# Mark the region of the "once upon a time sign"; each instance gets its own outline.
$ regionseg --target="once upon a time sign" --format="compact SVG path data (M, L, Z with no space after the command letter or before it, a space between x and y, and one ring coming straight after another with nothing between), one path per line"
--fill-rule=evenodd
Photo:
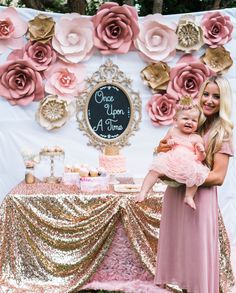
M104 139L114 139L120 136L126 129L130 121L131 107L129 98L122 88L117 85L111 83L100 86L93 91L90 98L87 109L87 112L89 123L93 131L100 137Z

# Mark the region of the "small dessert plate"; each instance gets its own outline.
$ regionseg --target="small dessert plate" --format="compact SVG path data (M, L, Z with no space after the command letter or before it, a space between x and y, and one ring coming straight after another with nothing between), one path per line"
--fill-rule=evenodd
M141 188L141 185L131 184L115 184L114 186L114 190L119 193L135 193L140 192Z

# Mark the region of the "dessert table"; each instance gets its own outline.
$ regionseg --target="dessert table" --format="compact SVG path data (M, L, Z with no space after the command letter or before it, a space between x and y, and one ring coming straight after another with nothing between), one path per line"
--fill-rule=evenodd
M2 293L39 292L56 293L75 292L86 289L94 289L117 290L128 292L157 293L157 288L153 283L155 267L163 193L151 193L145 201L138 204L134 202L134 193L118 193L113 190L101 193L81 193L76 186L68 186L61 184L49 184L38 182L34 184L26 184L22 182L13 189L6 197L0 209L0 287ZM229 244L222 221L220 219L221 281L222 292L227 292L232 272L228 260ZM178 290L172 287L173 291Z

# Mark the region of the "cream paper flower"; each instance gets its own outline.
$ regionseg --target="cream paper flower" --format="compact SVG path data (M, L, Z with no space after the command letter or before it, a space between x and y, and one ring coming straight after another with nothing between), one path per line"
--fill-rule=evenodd
M36 114L36 119L40 125L48 130L52 130L53 129L62 127L68 120L70 117L73 111L73 104L68 104L66 100L60 99L55 95L47 95L40 103L40 105L38 110Z
M177 49L185 52L186 53L190 53L191 51L198 50L202 47L204 43L203 40L203 33L201 27L197 26L195 22L195 17L190 15L185 15L187 16L182 16L179 21L177 28L176 33L178 37L178 44L176 48Z

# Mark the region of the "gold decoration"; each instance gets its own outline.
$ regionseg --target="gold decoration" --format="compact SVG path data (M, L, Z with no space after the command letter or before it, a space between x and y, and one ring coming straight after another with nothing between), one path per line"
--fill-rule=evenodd
M135 203L133 194L118 195L113 192L87 195L79 192L76 186L54 185L38 183L27 185L22 183L12 190L11 194L7 195L0 209L0 243L1 277L0 284L1 288L5 286L9 289L8 284L13 284L15 293L17 290L17 283L21 290L27 288L29 292L55 292L74 292L83 286L97 270L110 246L118 223L121 219L127 235L142 263L154 276L156 263L156 258L162 203L162 194L150 194L146 200L139 204ZM228 293L234 281L230 260L230 247L225 228L223 224L221 215L219 214L220 283L221 293Z
M28 22L29 30L29 37L31 41L39 41L43 43L47 43L50 39L51 40L54 35L54 29L55 23L52 17L49 17L45 15L41 14L40 14L33 19Z
M166 90L168 83L170 79L169 72L170 74L170 67L164 62L159 62L150 64L141 71L141 76L145 83L155 92L162 90Z
M94 72L92 76L86 80L87 84L86 89L81 95L77 97L77 118L79 129L83 131L85 135L89 137L88 145L91 145L102 151L105 145L109 145L122 147L129 144L128 140L131 135L134 135L134 131L137 131L139 129L139 125L141 121L142 109L142 102L140 97L138 93L133 90L131 86L132 82L131 79L125 76L124 72L121 71L118 66L114 64L109 58L104 64L100 66L98 71ZM96 133L91 126L89 118L88 110L88 106L92 97L96 91L104 87L112 87L121 92L123 92L127 99L130 106L127 112L129 112L129 120L125 129L122 133L118 135L114 138L104 138ZM112 109L112 103L108 102ZM112 114L109 112L110 118L112 118ZM106 97L109 99L114 97ZM115 109L119 111L121 109Z
M40 105L37 113L36 114L36 118L40 125L48 130L51 130L55 128L59 128L61 127L66 123L69 118L71 114L72 108L72 104L68 105L67 101L60 99L56 96L52 95L47 95L40 103Z
M177 28L176 33L178 37L178 44L176 48L176 49L181 50L186 52L184 53L189 53L194 50L199 50L203 45L204 44L203 39L203 33L201 27L197 26L195 22L195 18L194 16L186 15L187 16L182 16L179 21Z
M226 50L223 46L218 46L220 47L212 48L207 48L205 53L201 58L202 62L206 64L210 69L217 73L224 74L225 74L232 65L233 63L233 61L230 55L230 52Z

